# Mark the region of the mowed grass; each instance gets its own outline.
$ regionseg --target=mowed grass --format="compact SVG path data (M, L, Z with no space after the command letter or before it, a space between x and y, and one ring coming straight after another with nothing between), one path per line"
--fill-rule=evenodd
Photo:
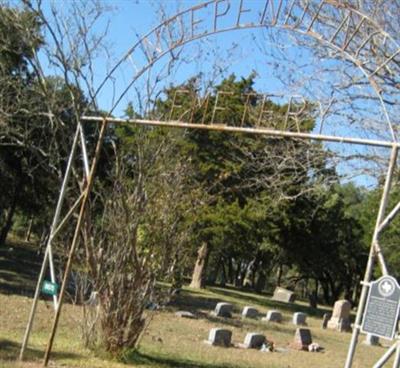
M168 306L161 310L153 312L151 321L136 352L128 352L124 358L124 363L101 357L82 347L80 336L81 307L67 304L63 308L60 325L51 358L51 367L86 367L113 368L131 366L139 367L186 368L238 368L261 367L280 368L343 367L351 334L321 329L321 317L325 309L311 310L304 303L288 304L275 302L266 296L233 289L215 287L200 291L184 288L181 294ZM35 368L41 366L41 361L48 337L54 313L50 302L42 300L39 304L37 316L26 356L26 362L20 363L16 361L32 301L30 297L18 295L14 284L11 292L6 288L0 296L0 367L14 367ZM212 347L204 343L208 336L208 331L214 327L223 327L233 330L233 344L242 343L247 332L260 332L266 335L267 339L274 341L277 347L285 349L285 352L265 353L254 350L246 350L235 347L228 348ZM291 324L291 316L294 311L305 311L308 315L308 326L311 330L314 341L324 347L324 352L314 353L293 350L288 346L293 340L296 327ZM244 305L252 305L264 314L270 309L278 309L283 313L284 319L283 323L265 323L260 320L242 320L240 314L241 310ZM385 351L385 347L370 347L359 343L353 368L371 367ZM219 301L225 301L235 304L233 319L216 318L209 315ZM198 316L194 320L176 317L174 313L178 310L189 310ZM19 276L14 274L13 281L25 277L21 270ZM0 283L7 283L0 270ZM0 255L0 263L5 256L3 251ZM388 346L389 342L382 341L383 345ZM9 275L10 270L3 274Z

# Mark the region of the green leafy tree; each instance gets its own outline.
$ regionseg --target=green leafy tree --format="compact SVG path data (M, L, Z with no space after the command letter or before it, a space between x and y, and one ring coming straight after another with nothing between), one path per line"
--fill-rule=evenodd
M256 257L237 250L247 246L246 239L255 238L254 242L258 242L258 247L254 243L254 249L268 243L268 236L262 236L254 230L255 222L245 214L249 211L260 212L258 201L264 204L278 202L283 198L295 198L311 188L321 177L326 177L325 153L320 145L272 138L267 140L263 137L212 131L192 130L187 132L181 146L183 155L189 157L194 168L195 180L201 185L208 200L207 206L203 206L203 213L194 220L194 228L193 243L199 244L191 287L202 287L206 279L207 262L212 248L217 255L213 260L218 268L224 255L229 264L236 263L236 275L242 280L250 259ZM165 98L156 101L156 106L150 115L157 118L179 119L196 123L222 123L232 126L249 126L284 127L289 130L298 128L293 117L287 118L288 105L278 105L268 100L261 99L253 87L255 75L251 73L250 77L237 79L233 74L225 79L209 93L202 97L195 78L180 86L172 87L166 90ZM313 120L304 113L301 129L309 132L313 127ZM258 259L252 263L259 263L262 252L254 251ZM264 119L265 111L273 114L273 118ZM236 211L236 215L228 216L232 211ZM264 214L271 210L264 207ZM304 150L308 151L310 155L304 155ZM231 256L227 256L229 248ZM252 237L253 232L258 236ZM237 223L231 219L236 218Z

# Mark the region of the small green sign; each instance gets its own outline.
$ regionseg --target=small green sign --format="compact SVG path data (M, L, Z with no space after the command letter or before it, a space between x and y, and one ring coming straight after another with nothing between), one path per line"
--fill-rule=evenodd
M42 289L41 289L44 294L50 295L52 296L57 295L59 287L60 286L56 283L55 283L45 280L42 285Z

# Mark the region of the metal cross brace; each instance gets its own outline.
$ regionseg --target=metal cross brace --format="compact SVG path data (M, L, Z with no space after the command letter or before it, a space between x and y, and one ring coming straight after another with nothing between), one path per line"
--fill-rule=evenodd
M51 282L56 283L56 279L52 245L53 240L71 217L75 210L79 205L83 197L83 192L69 210L65 217L60 222L60 217L70 176L72 170L74 158L78 144L80 140L83 165L83 170L87 181L89 174L89 161L87 153L86 142L84 131L81 122L78 122L66 168L55 211L52 223L50 230L50 234L46 245L44 257L41 268L36 287L30 313L23 340L19 358L23 360L25 351L28 344L30 335L32 328L42 285L46 274L47 268L49 265ZM57 295L53 295L53 304L55 312L56 313L59 307L59 301Z

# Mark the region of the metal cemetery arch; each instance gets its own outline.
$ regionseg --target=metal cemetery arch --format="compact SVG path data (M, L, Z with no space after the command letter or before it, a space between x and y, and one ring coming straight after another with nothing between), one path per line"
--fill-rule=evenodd
M81 123L78 123L59 197L42 266L37 285L30 315L20 353L21 360L28 342L42 283L49 262L52 280L55 280L52 256L52 241L80 205L79 213L58 300L54 296L55 308L55 316L44 360L44 366L47 366L59 319L66 285L78 239L83 217L92 186L107 123L129 122L133 124L202 129L308 139L391 148L391 155L375 228L351 341L346 362L344 368L351 368L359 333L368 290L368 285L371 280L375 257L378 259L381 270L385 276L388 272L379 242L379 234L393 219L400 209L400 202L385 216L392 179L400 144L384 102L385 89L382 81L385 73L398 75L400 60L400 47L383 29L366 14L338 0L261 0L256 3L244 0L210 0L178 13L160 24L138 41L116 64L106 76L97 89L94 98L99 95L119 69L135 55L140 54L134 61L140 63L132 79L125 87L110 109L106 118L82 116L82 121L102 122L94 155L90 167L86 152L85 139ZM381 104L387 130L390 134L390 140L372 140L359 137L347 137L269 129L260 127L253 128L235 127L224 125L196 124L178 121L125 120L112 118L111 115L122 99L139 78L160 59L188 43L210 35L234 30L271 27L292 31L305 36L309 36L338 53L359 68L375 92ZM61 221L60 218L66 186L70 175L73 158L80 141L84 162L85 188ZM394 367L400 367L400 344L396 342L374 367L381 367L396 352ZM370 52L370 45L379 45L375 55ZM204 17L204 12L211 12L213 17ZM326 14L335 15L327 20Z

